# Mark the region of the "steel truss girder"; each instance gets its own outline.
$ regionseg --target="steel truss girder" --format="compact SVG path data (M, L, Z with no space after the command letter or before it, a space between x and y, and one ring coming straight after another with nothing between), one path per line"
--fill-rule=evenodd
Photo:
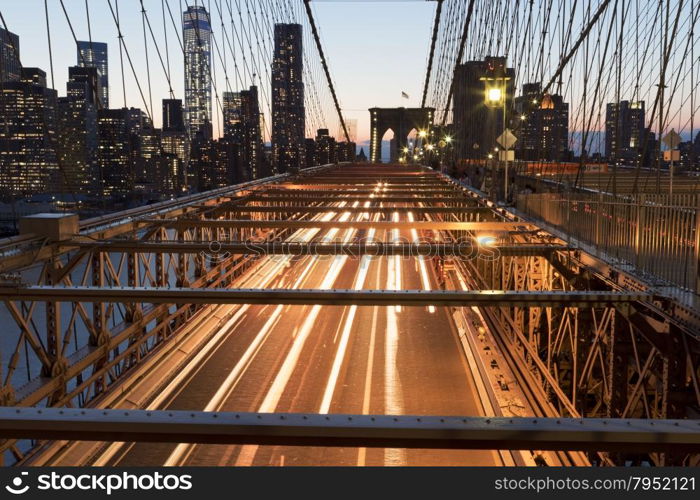
M672 318L658 310L659 299L651 298L636 304L619 304L612 308L577 309L572 307L541 309L535 307L515 315L515 309L486 310L486 315L500 312L505 350L516 355L523 371L535 375L549 396L549 401L558 413L579 416L661 419L693 416L692 408L700 405L700 386L698 382L697 357L689 345L696 342L692 331L682 332ZM532 256L514 258L511 269L505 266L505 261L475 261L480 269L476 274L492 278L480 283L479 287L538 290L612 289L629 288L615 285L611 280L615 273L601 274L598 269L581 261L581 252L553 253L543 259ZM652 454L651 461L658 465L692 463L693 457L676 454ZM612 463L618 463L626 458L624 454L602 457Z
M477 206L474 199L465 197L462 193L455 192L453 195L445 196L415 196L417 197L388 195L385 193L378 193L373 197L368 199L367 195L344 195L341 201L370 201L374 203L421 203L428 204L441 203L439 204L447 203L463 205ZM299 192L295 192L288 195L280 194L270 195L256 194L246 198L244 201L249 202L296 202L303 201L309 203L328 203L333 201L327 195L323 196L317 195L304 195Z
M691 420L601 419L424 416L252 413L172 411L35 408L20 408L0 407L0 434L7 438L21 438L100 441L243 444L290 446L324 446L438 449L507 449L568 450L645 452L654 451L700 452L700 425Z
M418 214L490 214L494 214L490 208L477 206L461 207L384 207L373 206L367 208L360 206L354 207L320 206L290 205L284 206L249 206L235 205L228 207L222 207L222 211L234 213L280 213L284 214L301 212L302 213L324 213L334 211L340 211L345 213L358 214L362 213L391 215L394 213L405 214L409 213Z
M276 195L284 193L291 195L297 194L319 196L333 196L358 195L365 195L366 200L371 194L382 195L386 194L395 195L415 195L424 196L428 195L432 196L450 194L461 194L452 187L448 187L441 189L411 189L389 188L377 191L373 188L368 188L356 189L344 187L339 187L348 185L338 185L338 189L333 189L333 185L329 185L326 189L295 189L273 188L265 190L265 193L270 193Z
M352 192L365 192L372 193L404 191L418 192L425 191L436 192L434 191L446 192L449 187L444 183L425 183L417 182L395 183L390 183L385 187L379 188L376 183L359 180L351 185L353 187L348 187L349 184L341 182L337 183L312 183L296 184L288 190L291 191L296 191L300 190L305 191L309 190L318 191L323 191L327 190L334 191L340 190Z
M123 356L145 346L156 334L162 341L175 322L190 316L194 310L192 306L179 304L176 312L169 312L167 304L143 309L141 318L132 318L133 322L117 318L120 323L108 328L106 323L109 318L114 319L117 305L99 301L93 303L97 310L94 316L97 337L86 345L79 346L78 350L64 357L65 366L61 372L52 376L39 375L13 391L8 404L31 405L39 404L60 389L62 381L83 380L72 386L70 394L77 398L83 390L89 390L89 385L101 378L114 375L111 371L125 360ZM206 273L193 281L190 286L225 286L233 276L242 272L255 259L227 257L219 260L218 264ZM99 268L92 266L93 286L104 286L108 278L114 287L119 285L118 272L103 252L92 252L93 259L98 256ZM151 280L149 276L144 276L141 281L150 285L163 286L164 282L159 280ZM116 355L114 350L130 339L137 341ZM21 298L9 296L3 299L10 307L15 302L21 302ZM74 308L83 308L83 304L66 298L61 304L72 304ZM143 329L155 320L159 324L147 332ZM69 404L70 398L65 398L59 404ZM30 303L30 312L38 302ZM167 269L174 271L172 261ZM72 285L69 279L66 283L69 290ZM92 369L92 375L86 375L88 369ZM89 329L89 318L84 320ZM124 301L125 305L135 303ZM80 281L86 283L85 278Z
M650 299L649 295L638 293L595 291L509 291L493 290L465 291L443 290L404 290L290 289L170 288L128 287L89 287L32 286L28 287L0 287L0 299L7 300L93 302L143 303L216 304L358 305L447 306L506 307L605 307L614 304L637 302Z
M359 243L283 242L230 242L208 241L178 241L158 242L123 240L112 240L101 242L79 242L65 244L69 246L76 246L82 249L90 249L109 252L174 253L186 253L258 255L342 255L359 256L363 255L378 256L429 256L474 258L479 256L493 258L505 256L548 255L553 252L574 250L564 245L548 244L495 245L482 248L475 242L469 240L459 243L407 243L403 242L397 243L374 242Z
M320 186L320 190L329 185L351 184L354 186L365 186L373 188L378 187L378 183L382 183L382 186L386 185L387 188L394 187L432 187L443 188L447 185L440 178L433 178L430 180L418 180L418 178L392 177L368 177L360 175L356 177L339 177L335 178L323 177L319 177L305 181L299 181L295 182L295 186Z
M276 176L209 191L149 205L89 219L80 222L80 233L98 239L109 238L138 229L133 221L140 217L175 217L197 213L204 208L212 208L201 204L224 199L235 199L235 195L251 191L289 179L289 174L281 174ZM43 239L33 235L23 235L0 240L0 272L12 271L45 259L53 255L54 248ZM320 172L331 167L326 165L302 170L304 174Z
M206 227L211 228L260 228L293 229L315 228L326 229L369 229L374 228L378 230L399 229L410 230L410 229L435 231L440 230L482 231L489 232L532 231L537 229L534 225L524 222L462 222L440 221L378 221L335 221L291 220L204 219L150 219L139 222L147 225L160 223L165 227L175 229L182 229ZM343 208L328 209L329 212L343 213Z

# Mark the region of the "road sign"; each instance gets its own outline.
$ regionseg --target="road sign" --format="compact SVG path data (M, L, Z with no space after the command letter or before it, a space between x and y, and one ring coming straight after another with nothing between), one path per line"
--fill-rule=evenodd
M506 149L510 149L514 145L518 138L509 130L511 129L507 129L497 138L497 142Z
M506 150L502 150L498 152L498 157L499 161L512 161L516 160L514 155L515 151L511 150L505 151Z
M680 151L678 150L668 150L663 152L663 157L664 161L680 161Z
M670 149L676 149L680 143L681 138L677 132L673 128L669 133L664 136L662 140L666 146Z

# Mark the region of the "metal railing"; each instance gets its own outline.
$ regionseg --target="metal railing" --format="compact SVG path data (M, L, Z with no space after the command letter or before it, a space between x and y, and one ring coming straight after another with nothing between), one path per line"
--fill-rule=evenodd
M605 193L538 193L534 194L519 194L517 202L518 209L564 232L570 237L591 246L590 251L601 257L632 266L637 273L661 285L667 284L700 293L698 275L700 220L700 196L696 194L644 194L617 196Z

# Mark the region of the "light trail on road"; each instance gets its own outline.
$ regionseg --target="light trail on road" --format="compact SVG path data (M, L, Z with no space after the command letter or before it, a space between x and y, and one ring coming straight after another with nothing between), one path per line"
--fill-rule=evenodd
M459 344L449 309L442 307L424 307L246 305L225 307L227 318L203 349L194 355L188 365L172 377L148 407L154 409L225 411L451 415L484 415L481 399ZM105 447L93 464L126 466L171 465L502 465L502 457L494 451L471 451L335 448L301 448L274 446L116 443ZM286 288L351 288L357 290L390 289L437 289L436 277L429 259L397 256L283 256L261 256L258 265L236 286L263 287L284 283ZM332 228L305 228L294 231L283 241L352 243L358 240L387 242L417 241L422 237L416 229ZM392 184L388 177L364 201L335 199L328 212L315 214L310 220L328 221L385 221L381 213L343 211L343 207L407 207L409 203L392 204L380 198ZM391 212L391 221L415 222L414 213Z

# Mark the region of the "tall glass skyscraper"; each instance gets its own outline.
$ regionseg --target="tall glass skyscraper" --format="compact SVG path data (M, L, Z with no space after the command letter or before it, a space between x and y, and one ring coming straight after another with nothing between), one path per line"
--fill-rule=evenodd
M274 30L274 52L272 64L272 136L273 158L277 171L281 173L300 166L304 157L305 122L303 66L302 26L298 24L276 24Z
M224 137L240 141L241 105L241 96L240 92L229 92L225 91L223 94L223 127Z
M11 81L19 81L21 76L21 65L19 59L19 37L13 33L0 28L0 82Z
M105 109L109 108L108 64L108 47L106 43L92 41L77 41L77 65L83 67L93 67L97 68L97 74L98 84L97 91L98 95L97 104L98 109Z
M185 56L184 66L185 72L185 121L190 137L194 137L204 124L211 125L212 109L210 72L211 58L211 28L209 14L203 6L189 6L183 14L183 32Z

